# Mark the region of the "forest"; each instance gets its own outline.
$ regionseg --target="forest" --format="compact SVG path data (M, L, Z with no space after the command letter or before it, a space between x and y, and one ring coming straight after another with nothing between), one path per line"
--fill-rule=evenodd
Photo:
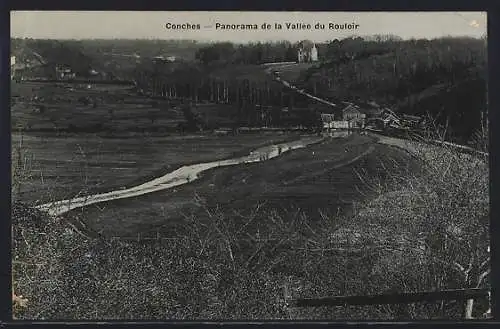
M371 101L400 113L429 116L446 131L447 139L465 143L487 125L486 78L486 39L462 38L451 37L429 40L405 40L392 36L376 36L369 38L353 37L317 45L320 59L318 63L302 73L295 85L319 97L335 101L349 101L361 103ZM199 64L190 64L183 67L153 68L141 70L143 83L156 94L187 96L197 100L237 104L238 115L244 121L256 115L257 108L264 106L303 109L315 105L283 88L283 86L263 77L255 65L269 62L294 61L295 47L290 42L258 43L240 45L224 42L199 48L195 56ZM273 120L274 124L281 125L280 120Z
M136 81L140 91L154 97L184 98L197 102L229 104L235 106L233 115L239 125L262 125L281 126L287 124L280 111L284 108L294 109L287 115L295 118L295 123L315 115L321 108L300 95L292 92L269 76L260 65L266 63L295 61L297 45L288 41L264 42L237 44L228 42L204 43L187 40L176 41L160 40L49 40L13 39L11 48L30 47L50 62L69 65L76 72L83 75L90 67L107 72L109 76ZM349 101L362 104L370 101L401 113L430 117L445 130L447 139L465 143L487 126L486 75L487 60L486 55L487 45L486 38L450 37L429 40L425 39L404 40L398 37L388 36L353 37L317 44L319 61L302 72L294 84L299 88L319 97L333 101ZM151 58L158 55L173 55L179 58L175 63L154 64ZM133 55L140 54L141 60L134 60L128 57L108 57L111 53Z
M389 107L398 112L422 116L429 115L447 130L447 139L465 142L473 137L475 133L487 124L487 88L486 83L487 61L486 54L487 48L486 39L460 38L449 37L431 40L379 40L367 41L359 38L336 41L330 43L322 63L303 74L298 84L320 96L328 99L371 100Z

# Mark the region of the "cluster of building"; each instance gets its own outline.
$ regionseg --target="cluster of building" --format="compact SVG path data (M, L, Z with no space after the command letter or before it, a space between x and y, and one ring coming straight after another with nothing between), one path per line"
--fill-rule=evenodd
M372 130L384 131L388 129L423 129L426 125L425 119L419 116L401 114L397 114L388 108L384 108L377 106L362 106L349 102L341 102L341 105L331 113L322 113L321 118L324 130L341 129L361 129L368 128Z
M73 80L77 78L77 74L70 66L62 64L45 64L31 65L24 63L16 62L14 55L11 59L11 79L20 80L30 79L37 80L60 80L64 81L69 80ZM94 69L89 69L86 75L86 78L99 79L106 79L107 75L105 72L99 72Z

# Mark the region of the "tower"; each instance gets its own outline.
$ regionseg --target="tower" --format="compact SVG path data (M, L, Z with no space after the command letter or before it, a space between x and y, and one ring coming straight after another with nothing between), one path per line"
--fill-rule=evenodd
M315 45L315 43L313 43L313 47L311 49L311 53L310 58L311 62L314 62L318 60L318 54L317 49Z

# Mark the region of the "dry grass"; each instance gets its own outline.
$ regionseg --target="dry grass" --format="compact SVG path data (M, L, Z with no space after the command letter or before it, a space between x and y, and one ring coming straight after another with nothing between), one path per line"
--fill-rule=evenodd
M71 223L48 217L18 203L14 205L14 264L15 291L29 299L28 308L17 309L15 315L21 319L203 319L218 320L251 319L397 319L462 318L462 305L452 303L417 305L394 307L380 306L297 309L286 306L287 298L332 295L361 295L394 291L419 291L476 286L482 271L481 265L487 264L488 224L488 171L485 163L470 160L450 150L422 148L418 152L422 164L421 171L394 174L389 184L372 177L363 177L366 184L378 193L378 197L358 205L359 212L348 218L332 215L325 211L320 222L313 222L299 209L285 213L272 210L259 203L249 212L228 213L209 206L201 199L192 200L206 212L185 215L173 238L112 239L82 235ZM479 302L474 309L474 315L479 315L489 306Z
M401 264L392 270L384 271L383 275L390 281L405 283L400 287L414 291L477 287L488 287L487 279L489 272L489 254L487 250L489 243L489 173L488 164L484 159L460 153L449 147L437 147L411 142L412 153L421 160L422 165L420 173L408 173L403 176L394 176L391 183L384 186L375 181L371 185L379 190L379 197L369 202L363 211L358 214L357 219L365 227L376 222L378 235L392 235L399 247L394 250L387 250L385 257L390 264ZM468 316L480 316L485 310L486 305L482 303L472 314L470 309Z

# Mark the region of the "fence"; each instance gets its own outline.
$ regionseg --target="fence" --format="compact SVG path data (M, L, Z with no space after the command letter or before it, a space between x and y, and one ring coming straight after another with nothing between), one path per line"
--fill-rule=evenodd
M318 298L308 298L292 299L288 301L288 305L292 307L313 307L336 306L361 305L403 304L409 304L419 302L428 302L448 300L462 301L474 299L475 300L482 298L489 299L489 289L471 288L469 289L461 289L411 293L396 293L375 295L359 296L338 296ZM491 315L489 309L484 315Z
M472 288L470 289L464 289L448 290L429 292L407 293L399 293L363 296L339 296L319 298L294 299L289 301L289 305L295 307L307 307L330 306L361 305L388 304L396 304L433 301L446 300L463 300L483 298L488 298L488 289Z

